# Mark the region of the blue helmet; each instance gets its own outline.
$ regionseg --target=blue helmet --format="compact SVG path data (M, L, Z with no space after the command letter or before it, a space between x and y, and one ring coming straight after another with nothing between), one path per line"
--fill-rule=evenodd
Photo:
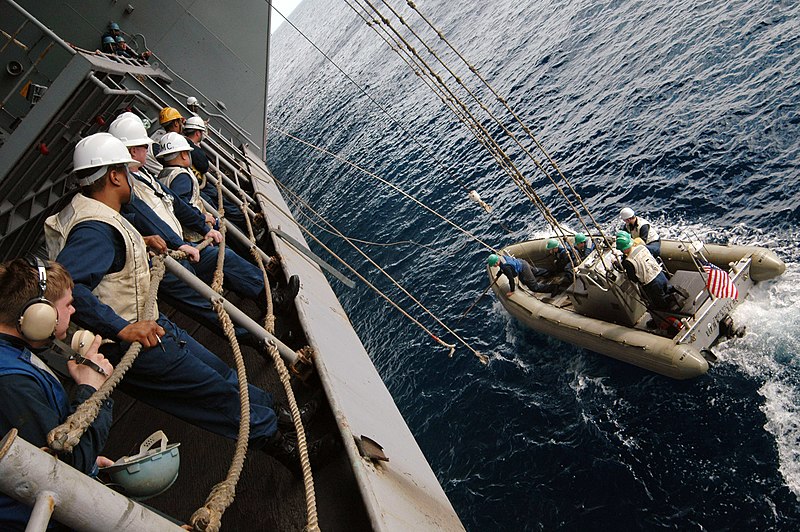
M115 41L113 37L108 35L106 36L104 36L102 41L104 45L105 44L114 43Z
M110 30L121 31L120 27L116 22L112 22L109 24L109 28Z

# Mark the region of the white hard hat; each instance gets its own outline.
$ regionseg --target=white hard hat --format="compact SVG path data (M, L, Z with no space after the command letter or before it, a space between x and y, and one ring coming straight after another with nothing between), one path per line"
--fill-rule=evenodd
M186 103L187 106L198 105L198 101L196 97L191 96L187 98Z
M620 210L620 218L624 221L630 218L635 216L635 215L634 211L630 208L626 207Z
M119 139L108 133L97 133L83 139L76 145L73 155L73 171L78 171L98 167L98 171L87 177L78 180L78 184L82 186L89 185L104 175L107 166L111 165L135 163L124 144Z
M160 142L161 150L157 155L158 158L162 158L168 155L185 151L192 151L193 149L189 144L185 137L176 132L170 132L162 135Z
M186 119L184 126L184 131L197 130L205 132L206 128L205 124L202 118L197 116L193 116Z
M127 113L117 118L109 127L109 133L121 140L126 147L149 145L154 143L147 135L146 131L142 122L137 116L130 113Z

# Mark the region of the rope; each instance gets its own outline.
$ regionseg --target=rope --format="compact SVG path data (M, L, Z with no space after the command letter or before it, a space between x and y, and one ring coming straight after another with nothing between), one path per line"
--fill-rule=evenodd
M316 506L315 492L307 446L307 441L299 410L291 385L290 376L275 344L270 341L267 345L267 351L271 357L287 394L287 399L292 418L296 431L306 499L307 513L307 524L305 530L310 531L320 531Z
M315 210L291 189L277 179L274 179L276 183L296 200L313 213L329 227L337 236L345 241L380 272L386 277L410 299L418 306L430 316L442 327L456 338L466 347L484 364L488 363L488 358L476 350L468 343L444 323L379 265L368 255L352 242L334 226L319 213ZM455 345L446 343L435 335L431 333L428 329L423 327L424 330L439 344L449 349L449 356L452 357L455 350ZM350 266L345 263L347 267L354 271ZM421 326L418 321L412 320L416 323ZM396 304L395 308L401 309ZM409 318L408 314L401 310ZM388 299L389 296L383 296ZM316 238L312 237L318 242Z
M228 314L225 310L222 298L217 298L211 302L231 346L236 365L238 386L240 397L240 420L234 455L225 480L215 485L206 500L204 506L195 511L190 520L193 529L206 532L216 532L220 530L222 515L234 500L236 488L243 468L248 446L250 430L250 405L248 383L245 366L240 347L235 334L234 326Z
M403 131L413 142L451 178L455 180L464 191L471 193L471 188L462 180L458 176L452 167L445 165L439 158L417 139L417 137L389 112L387 108L382 105L349 75L330 57L324 52L293 23L278 10L273 7L273 9L296 31L352 84L360 93L366 97L385 115L391 120L393 124ZM501 220L497 219L500 226L508 233L513 233ZM487 213L491 214L491 206L487 209L484 207ZM358 13L349 2L345 0L346 3ZM362 19L369 25L369 23L362 15ZM270 5L272 5L271 1L267 0Z
M267 272L261 256L256 246L256 239L251 220L247 196L241 188L239 190L242 203L241 210L244 215L249 239L251 243L249 251L260 271L261 271L265 288L266 307L266 313L263 326L269 333L274 334L276 317L275 319L271 292L271 288ZM222 182L221 177L217 174L219 186Z
M394 190L418 205L471 239L480 244L489 250L496 251L494 247L482 240L472 233L412 196L393 184L374 173L367 170L337 154L333 153L326 149L315 145L291 134L271 124L267 124L269 128L283 135L322 153L330 156L371 177Z

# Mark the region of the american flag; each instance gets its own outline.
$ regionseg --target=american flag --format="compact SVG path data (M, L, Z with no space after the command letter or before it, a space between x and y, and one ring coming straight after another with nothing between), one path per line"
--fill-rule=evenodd
M725 298L738 299L738 290L731 279L728 273L714 265L706 261L700 261L707 276L707 280L706 287L711 294L719 298Z

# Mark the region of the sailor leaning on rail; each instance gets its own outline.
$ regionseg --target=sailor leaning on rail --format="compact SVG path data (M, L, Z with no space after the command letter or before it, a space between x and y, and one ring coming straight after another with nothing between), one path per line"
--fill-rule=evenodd
M113 341L103 352L114 364L118 362L132 342L141 342L143 349L119 386L122 390L145 403L202 428L230 439L236 439L240 417L237 375L228 365L160 313L155 320L144 320L144 314L150 279L148 256L144 239L118 211L131 200L132 180L126 166L134 162L123 143L108 133L98 133L81 140L76 147L73 158L76 177L82 189L62 211L46 220L45 231L49 254L63 264L75 280L74 299L75 321ZM295 434L279 431L271 394L250 384L250 446L264 451L278 460L296 475L301 474ZM335 440L328 438L309 444L309 455L318 465L321 453L335 445Z
M641 217L637 217L632 208L626 207L620 210L620 217L624 223L620 230L624 231L630 234L633 239L640 238L644 243L652 255L656 259L660 258L660 252L661 246L660 237L657 232L650 223L650 222Z
M494 279L498 279L501 275L505 275L509 282L509 291L506 295L510 297L515 291L515 278L519 277L520 282L522 283L533 292L549 292L551 296L555 296L559 290L559 285L551 283L539 283L536 277L538 275L546 275L548 270L536 267L535 273L531 266L526 260L504 255L490 254L487 260L487 264L491 267L497 266L499 271Z
M182 265L206 283L211 284L217 264L217 250L209 246L199 251L184 239L184 227L194 234L205 232L206 238L211 232L215 242L219 242L221 235L206 224L207 220L201 212L187 204L170 189L157 181L143 166L150 141L140 119L132 113L123 113L109 127L109 132L122 141L134 162L128 166L133 179L135 196L129 204L122 206L121 211L142 235L156 235L161 238L155 247L156 251L164 252L168 249L187 251L191 259L180 261ZM225 286L243 297L251 299L265 312L266 293L263 276L259 268L247 261L230 248L226 247L224 260ZM217 315L207 300L173 274L167 273L161 283L159 292L167 295L178 308L193 317L200 319L205 326L213 330L221 331ZM299 290L300 282L298 276L291 276L288 286L271 290L272 300L277 310L287 310ZM246 329L236 326L236 336L248 343L251 338Z
M79 364L72 360L67 363L67 370L77 385L71 401L57 376L36 356L50 343L51 338L65 339L71 316L75 311L72 302L73 283L67 271L58 263L47 264L34 256L29 259L16 259L0 264L0 395L0 435L5 435L13 428L17 428L18 436L37 447L47 447L47 433L63 422L106 381L114 368L98 350L101 338L97 336L87 352L82 355L106 373L101 373L89 365ZM98 415L71 452L60 456L60 460L88 475L97 476L97 467L111 465L112 461L99 455L107 440L112 421L112 403L110 399L102 403ZM0 493L0 530L24 530L31 514L31 507Z
M209 158L201 146L206 130L205 122L198 116L192 116L186 119L183 128L183 134L190 147L190 164L189 168L198 182L200 195L212 206L218 206L217 189L206 180L205 175L210 169ZM244 214L240 206L231 201L227 196L223 194L222 199L226 219L238 226L242 230L247 231L247 225Z

